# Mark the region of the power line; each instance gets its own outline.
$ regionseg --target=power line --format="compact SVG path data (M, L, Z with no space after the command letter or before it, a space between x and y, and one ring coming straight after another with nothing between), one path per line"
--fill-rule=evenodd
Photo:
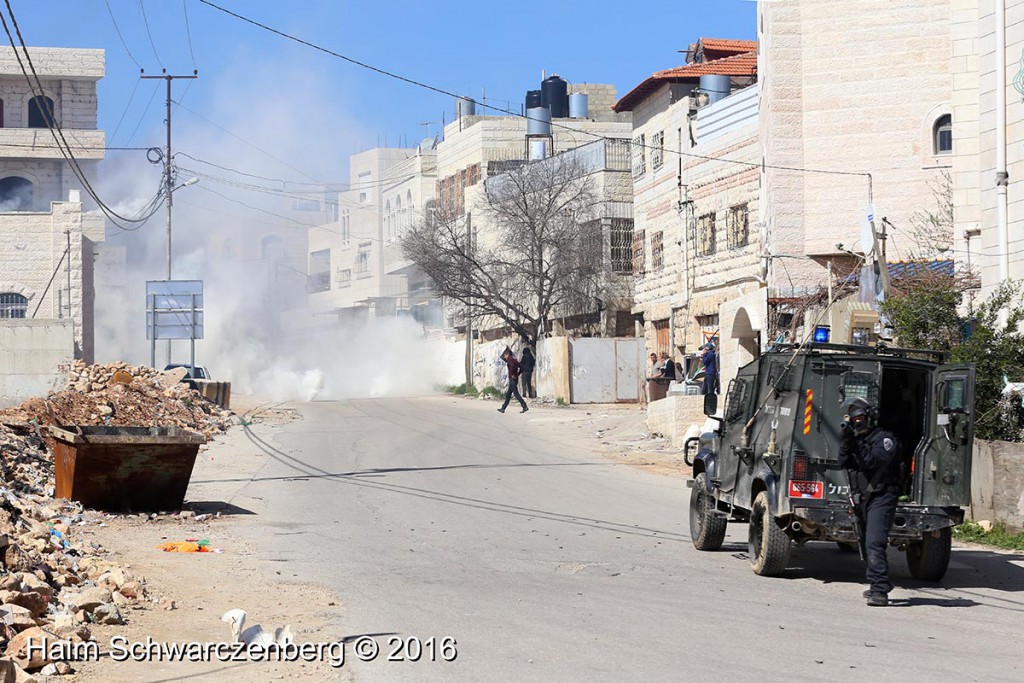
M130 58L141 71L142 67L129 48L120 30L113 13L108 0L104 0L106 5L115 29L125 50Z
M41 98L37 100L43 111L43 118L61 153L69 163L72 170L85 190L89 194L112 223L123 229L116 219L130 223L144 223L152 214L131 218L123 217L114 211L102 201L83 172L51 110L47 110L43 99L44 91L9 0L4 0L9 15L25 58L32 73L32 78L27 72L4 15L0 11L0 20L11 45L21 71L27 82L34 97Z
M193 48L188 16L187 5L187 0L182 0L183 4L183 10L188 42L189 50L194 69L197 70L197 66Z
M122 124L128 112L129 111L135 95L139 86L140 81L137 80L134 86L124 110L113 132L110 137L110 140L113 141L119 131Z
M392 72L345 55L269 26L220 6L208 0L198 0L202 3L240 20L294 42L298 43L360 67L402 82L453 98L461 97L457 93ZM738 164L750 167L823 174L867 177L869 184L869 200L872 193L872 177L870 173L784 166L749 162L720 157L714 157L684 152L630 141L636 147L662 151L693 158ZM621 140L552 121L544 121L555 127L603 140ZM485 103L480 103L483 108L520 118L537 121L541 120L504 108Z
M136 133L144 120L150 109L157 93L159 89L159 84L154 84L153 92L142 114L133 129L131 134L125 144L130 144Z
M237 139L285 166L318 183L323 184L314 177L274 155L266 150L260 147L220 125L214 122L183 104L179 100L174 103L207 123Z
M146 31L151 47L159 65L163 68L162 61L158 55L149 25L144 6L144 0L139 0L140 11L143 18Z

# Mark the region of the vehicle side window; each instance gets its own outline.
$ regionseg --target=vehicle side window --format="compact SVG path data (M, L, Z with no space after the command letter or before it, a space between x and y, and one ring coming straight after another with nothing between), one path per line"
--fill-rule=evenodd
M778 392L784 392L792 390L792 371L785 361L771 361L767 375L767 383Z
M727 403L724 416L726 421L730 423L735 422L743 417L749 396L750 380L738 379L732 382L728 392Z
M863 398L877 406L879 399L879 389L877 377L872 373L856 371L843 372L839 399L841 403L853 398Z

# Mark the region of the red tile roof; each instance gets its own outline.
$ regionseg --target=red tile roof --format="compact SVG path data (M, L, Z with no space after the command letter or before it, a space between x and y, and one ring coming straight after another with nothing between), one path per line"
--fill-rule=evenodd
M757 68L757 52L751 51L708 61L690 64L656 72L620 99L613 107L616 112L629 111L665 83L682 82L698 79L702 75L756 76ZM727 43L749 43L757 47L753 41L723 41L716 42ZM707 42L718 39L701 39L707 50Z
M748 40L720 39L716 38L701 38L699 43L703 48L705 53L712 52L722 52L730 54L736 54L756 51L756 41Z

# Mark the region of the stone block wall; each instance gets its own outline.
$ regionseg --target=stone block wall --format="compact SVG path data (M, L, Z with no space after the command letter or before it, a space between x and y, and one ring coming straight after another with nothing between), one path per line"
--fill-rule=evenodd
M986 441L975 438L973 455L970 518L976 521L986 520L1004 523L1008 530L1015 532L1024 530L1024 444L999 441Z

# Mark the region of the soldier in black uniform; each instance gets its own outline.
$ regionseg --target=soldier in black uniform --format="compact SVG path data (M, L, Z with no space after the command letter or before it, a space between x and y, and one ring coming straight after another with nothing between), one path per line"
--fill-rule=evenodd
M843 427L843 439L839 454L839 464L850 471L850 480L863 531L867 563L866 578L871 587L863 593L869 606L888 606L888 594L893 587L889 580L887 556L888 538L895 514L900 488L900 462L898 441L892 433L877 426L877 409L868 401L859 397L850 400L846 406L846 421Z

